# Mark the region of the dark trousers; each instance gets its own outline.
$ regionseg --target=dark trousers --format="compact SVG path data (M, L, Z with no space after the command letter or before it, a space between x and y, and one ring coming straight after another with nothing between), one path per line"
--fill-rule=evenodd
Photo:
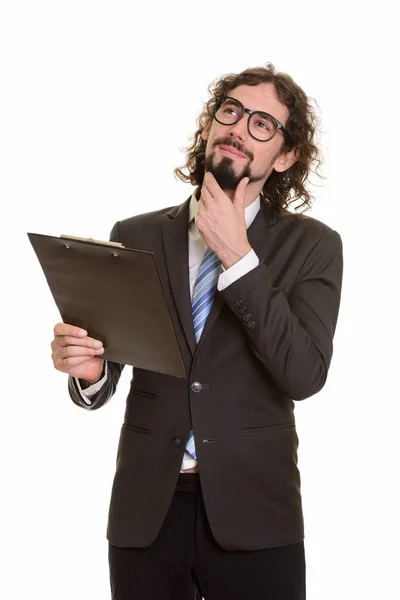
M306 600L305 577L306 573L304 543L253 551L227 551L218 546L211 532L205 512L198 473L180 474L174 496L163 524L155 540L148 548L120 548L109 544L110 581L113 600L200 600L202 596L206 600Z

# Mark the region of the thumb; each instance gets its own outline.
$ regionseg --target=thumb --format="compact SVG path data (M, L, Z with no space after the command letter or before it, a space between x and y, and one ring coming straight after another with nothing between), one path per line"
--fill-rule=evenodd
M249 181L249 177L244 177L239 183L236 189L234 197L234 204L237 208L242 209L244 210L245 196L247 185Z

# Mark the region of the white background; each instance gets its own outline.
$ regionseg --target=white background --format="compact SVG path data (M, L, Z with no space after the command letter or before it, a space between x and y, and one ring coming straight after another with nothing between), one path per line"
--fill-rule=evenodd
M319 105L322 121L325 183L315 190L317 200L311 214L339 231L343 239L345 262L342 303L335 341L335 350L327 385L318 395L296 405L306 534L308 600L398 599L400 595L399 566L399 464L398 303L397 290L399 268L398 229L398 125L396 21L387 4L301 2L291 3L195 2L145 3L138 10L131 2L78 0L3 1L0 16L1 212L2 351L1 470L1 567L0 596L9 600L38 597L42 600L106 600L109 596L106 523L118 439L131 372L126 368L114 399L104 408L93 413L79 409L68 399L66 377L53 369L50 357L51 330L60 317L26 235L27 231L58 235L63 233L107 239L115 220L185 201L193 188L175 180L171 171L185 160L182 149L195 129L195 119L207 97L207 85L220 75L269 62L290 74Z

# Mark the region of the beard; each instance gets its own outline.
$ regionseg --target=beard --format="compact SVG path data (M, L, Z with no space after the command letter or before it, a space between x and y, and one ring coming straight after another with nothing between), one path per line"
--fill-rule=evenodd
M236 171L234 165L234 159L227 157L223 157L221 161L217 164L214 163L214 152L213 152L207 156L205 160L205 172L211 172L222 189L226 191L235 191L240 181L245 177L249 177L249 184L264 179L265 174L258 176L252 175L250 167L251 157L245 166L241 167L240 171Z
M233 167L233 159L224 156L221 161L216 165L214 165L214 157L212 153L206 158L205 165L205 172L211 172L215 178L221 189L234 191L243 177L249 177L249 183L251 180L251 173L249 165L247 165L241 169L241 173L236 172Z

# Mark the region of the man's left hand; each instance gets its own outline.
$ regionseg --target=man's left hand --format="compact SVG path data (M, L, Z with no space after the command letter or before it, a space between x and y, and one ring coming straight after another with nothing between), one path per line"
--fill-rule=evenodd
M247 231L245 217L245 195L248 178L243 178L239 183L235 192L233 202L221 188L212 174L208 171L205 175L198 205L199 211L195 221L197 227L208 247L220 258L225 269L227 269L244 257L251 249L247 236Z

